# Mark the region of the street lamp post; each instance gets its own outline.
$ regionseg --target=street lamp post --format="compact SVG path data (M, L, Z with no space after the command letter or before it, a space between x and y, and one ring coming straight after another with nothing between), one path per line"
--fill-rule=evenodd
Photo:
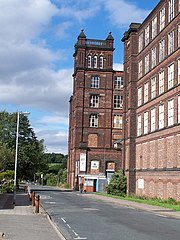
M18 155L18 143L19 137L18 139L19 135L19 122L20 114L21 112L17 112L17 121L16 136L16 142L15 157L15 162L14 177L14 199L13 203L15 206L16 202L16 196L17 180L17 171ZM22 111L22 115L23 114L26 115L24 114L28 115L30 113L23 113Z

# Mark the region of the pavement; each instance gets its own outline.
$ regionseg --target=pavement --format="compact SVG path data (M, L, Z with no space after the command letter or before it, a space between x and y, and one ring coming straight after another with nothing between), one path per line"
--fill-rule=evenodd
M14 208L13 201L13 194L0 194L0 239L15 240L51 240L49 239L57 240L64 239L59 232L56 227L52 222L48 215L44 212L41 207L39 213L35 213L35 207L32 206L29 197L27 193L21 192L17 192L16 197L16 205Z
M54 222L52 222L51 217L47 215L45 211L40 207L39 213L35 213L35 207L33 207L30 201L28 194L22 191L16 193L16 206L13 205L13 194L0 194L0 239L15 240L51 240L49 239L58 240L66 240L59 231ZM116 204L116 205L125 206L129 208L134 209L151 212L154 214L159 215L165 217L170 217L180 219L180 213L172 210L140 203L133 202L125 200L118 199L87 193L89 194L81 194L82 197L89 198L99 201Z

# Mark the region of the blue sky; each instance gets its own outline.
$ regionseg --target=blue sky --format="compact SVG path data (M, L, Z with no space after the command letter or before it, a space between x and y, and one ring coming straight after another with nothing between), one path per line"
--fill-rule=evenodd
M87 38L96 39L106 39L110 30L115 40L114 65L115 69L122 70L123 58L123 45L120 40L131 22L142 22L159 1L155 0L148 1L128 0L98 0L94 1L84 0L0 0L0 96L0 110L6 110L10 112L23 111L30 111L29 117L31 125L39 139L45 139L46 152L51 152L67 154L68 125L69 99L72 94L73 55L74 51L74 46L81 29L84 29Z

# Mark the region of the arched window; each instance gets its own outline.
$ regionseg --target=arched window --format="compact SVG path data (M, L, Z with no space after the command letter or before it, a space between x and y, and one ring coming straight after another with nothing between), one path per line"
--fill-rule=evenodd
M94 59L93 64L94 68L97 68L97 56L94 56Z
M99 68L102 69L103 69L104 65L104 61L103 63L104 59L103 56L100 56L99 61Z
M90 68L91 68L91 55L88 55L87 62L87 67Z

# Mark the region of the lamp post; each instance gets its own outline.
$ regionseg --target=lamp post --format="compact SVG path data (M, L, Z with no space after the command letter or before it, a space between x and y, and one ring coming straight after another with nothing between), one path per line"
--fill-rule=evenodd
M26 115L30 114L27 112L25 113L21 112L17 112L17 121L16 136L16 142L15 157L15 162L14 177L14 199L13 203L15 206L16 202L16 196L17 180L17 171L18 155L18 143L19 137L18 139L19 135L19 121L20 115L21 113L25 115Z

